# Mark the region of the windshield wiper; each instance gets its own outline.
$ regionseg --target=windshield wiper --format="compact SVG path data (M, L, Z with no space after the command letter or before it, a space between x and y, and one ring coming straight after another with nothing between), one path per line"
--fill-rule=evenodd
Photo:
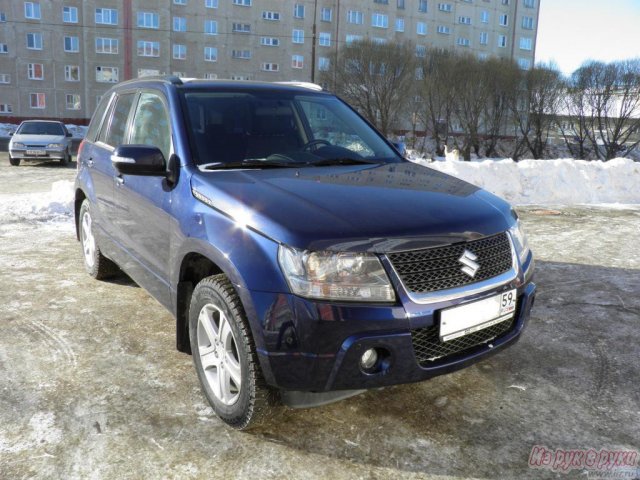
M318 161L309 162L309 165L314 166L320 166L343 165L348 165L371 164L380 164L380 162L370 160L354 158L350 157L339 157L335 158L328 158L317 160Z
M213 163L202 166L202 168L209 170L238 169L251 168L255 169L268 168L295 168L301 166L292 162L285 162L269 161L254 159L244 159L246 160L231 162L225 162Z

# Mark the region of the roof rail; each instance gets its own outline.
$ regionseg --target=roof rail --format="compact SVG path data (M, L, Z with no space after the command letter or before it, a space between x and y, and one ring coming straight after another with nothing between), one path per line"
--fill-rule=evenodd
M322 91L323 89L320 85L313 83L309 82L295 81L282 81L278 82L273 82L277 84L284 85L295 86L308 89L311 90L318 91Z

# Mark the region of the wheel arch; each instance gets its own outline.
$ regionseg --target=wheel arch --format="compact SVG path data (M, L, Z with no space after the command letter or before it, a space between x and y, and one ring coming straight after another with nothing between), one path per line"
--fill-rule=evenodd
M76 239L80 241L79 222L79 215L81 206L83 202L87 197L82 189L77 188L75 192L74 207L74 217L76 233Z

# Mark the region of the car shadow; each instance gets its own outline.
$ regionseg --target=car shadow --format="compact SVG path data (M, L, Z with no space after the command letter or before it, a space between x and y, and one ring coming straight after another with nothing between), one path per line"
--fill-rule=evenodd
M315 409L297 410L281 407L255 435L294 449L364 464L426 474L498 478L538 478L552 473L529 469L528 458L534 444L567 449L590 447L598 449L622 445L636 445L640 434L640 425L629 417L640 402L640 372L637 361L640 356L640 274L638 270L542 261L537 264L536 279L538 294L529 325L516 345L467 369L420 383L370 391L347 400Z

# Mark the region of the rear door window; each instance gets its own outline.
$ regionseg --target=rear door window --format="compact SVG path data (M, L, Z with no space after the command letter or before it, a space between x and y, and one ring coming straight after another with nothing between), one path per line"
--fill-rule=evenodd
M142 93L138 101L131 128L131 136L128 143L154 146L160 149L164 155L165 159L169 158L171 147L171 130L169 124L169 117L166 109L161 99L157 94L149 93Z
M99 140L104 143L113 147L117 147L125 142L125 133L130 111L135 98L135 94L130 93L128 94L119 95L112 110L110 121L105 123L100 136Z
M105 95L101 100L94 113L87 132L85 138L90 141L95 141L104 117L105 116L105 112L109 104L111 97L110 95Z

